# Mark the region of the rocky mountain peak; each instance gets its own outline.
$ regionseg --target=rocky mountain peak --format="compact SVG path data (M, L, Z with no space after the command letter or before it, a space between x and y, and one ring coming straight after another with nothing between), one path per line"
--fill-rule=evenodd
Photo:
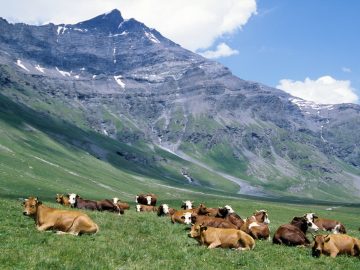
M79 23L74 26L76 26L80 28L91 29L96 29L104 31L112 32L116 32L119 26L124 20L122 16L120 11L116 9L115 9L107 13L103 14L102 14L93 18Z

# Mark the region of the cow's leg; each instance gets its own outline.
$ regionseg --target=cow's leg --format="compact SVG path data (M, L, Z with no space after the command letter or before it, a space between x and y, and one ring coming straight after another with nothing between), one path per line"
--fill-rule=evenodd
M44 231L52 227L54 225L46 224L47 223L40 225L42 226L37 226L37 230L40 231Z
M330 253L330 257L331 257L335 258L337 255L339 251L337 250L335 250Z
M210 249L218 247L218 246L222 244L218 241L217 241L212 243L207 247Z

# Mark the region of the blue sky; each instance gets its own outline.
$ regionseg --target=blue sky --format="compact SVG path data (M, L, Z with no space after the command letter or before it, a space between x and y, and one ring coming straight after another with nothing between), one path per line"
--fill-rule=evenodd
M359 51L360 45L360 1L356 0L231 0L83 0L56 0L52 1L44 0L0 0L0 16L12 22L24 22L29 24L62 23L76 23L96 16L116 8L120 10L125 20L132 17L159 31L165 36L188 49L220 62L231 69L234 74L243 79L260 82L270 86L277 87L295 96L319 103L359 103L360 91L360 55Z
M359 96L360 94L360 1L352 0L347 1L337 0L328 1L324 0L304 0L300 1L280 0L257 0L257 15L251 17L242 30L233 35L228 36L223 39L231 48L238 50L239 54L228 57L216 59L230 68L234 74L244 79L256 81L272 86L278 85L280 79L289 79L303 82L306 77L314 80L323 76L330 76L338 80L349 80Z

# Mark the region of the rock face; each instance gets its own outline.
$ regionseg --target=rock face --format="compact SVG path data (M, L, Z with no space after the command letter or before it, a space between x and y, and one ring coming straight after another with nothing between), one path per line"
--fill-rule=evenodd
M72 25L53 25L33 26L22 24L9 24L6 20L0 19L0 85L2 89L26 88L29 94L25 98L9 90L2 93L31 107L32 94L42 102L60 101L69 111L81 115L81 124L68 116L50 108L48 112L54 114L83 128L89 128L110 137L132 145L144 143L170 151L189 161L196 162L207 168L226 174L241 186L256 186L261 192L324 198L353 197L359 196L360 184L360 156L359 152L360 130L360 106L354 104L320 105L293 97L282 91L257 83L245 81L236 77L225 67L182 48L156 31L133 19L124 20L117 9L89 20ZM162 157L138 157L128 152L118 152L129 160L146 165ZM192 175L191 171L186 171L186 175Z

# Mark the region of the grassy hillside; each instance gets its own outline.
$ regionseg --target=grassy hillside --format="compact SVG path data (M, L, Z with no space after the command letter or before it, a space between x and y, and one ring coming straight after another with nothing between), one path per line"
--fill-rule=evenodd
M187 236L186 226L171 223L168 217L158 217L153 213L136 213L132 203L132 208L120 217L110 213L88 212L92 219L100 225L100 231L97 235L76 237L56 235L50 232L37 232L33 220L22 215L22 207L19 200L0 199L0 212L2 219L0 226L0 236L1 246L0 261L1 269L162 269L291 269L358 269L360 259L343 256L333 259L328 257L312 258L310 249L274 245L267 241L258 241L253 251L245 252L223 249L208 250ZM283 203L255 201L243 199L235 200L210 197L185 195L181 194L182 198L187 198L206 203L209 207L230 204L243 217L249 216L253 210L263 208L268 209L271 222L270 226L272 234L279 225L289 222L296 215L300 215L312 210L322 216L339 219L344 223L350 235L360 237L358 217L360 213L360 208L339 207L331 211L326 211L327 206L301 205L295 205ZM169 196L165 194L160 197L160 202L166 202L175 207L179 207L181 201L172 199L162 199ZM44 203L59 208L63 207L46 200Z

